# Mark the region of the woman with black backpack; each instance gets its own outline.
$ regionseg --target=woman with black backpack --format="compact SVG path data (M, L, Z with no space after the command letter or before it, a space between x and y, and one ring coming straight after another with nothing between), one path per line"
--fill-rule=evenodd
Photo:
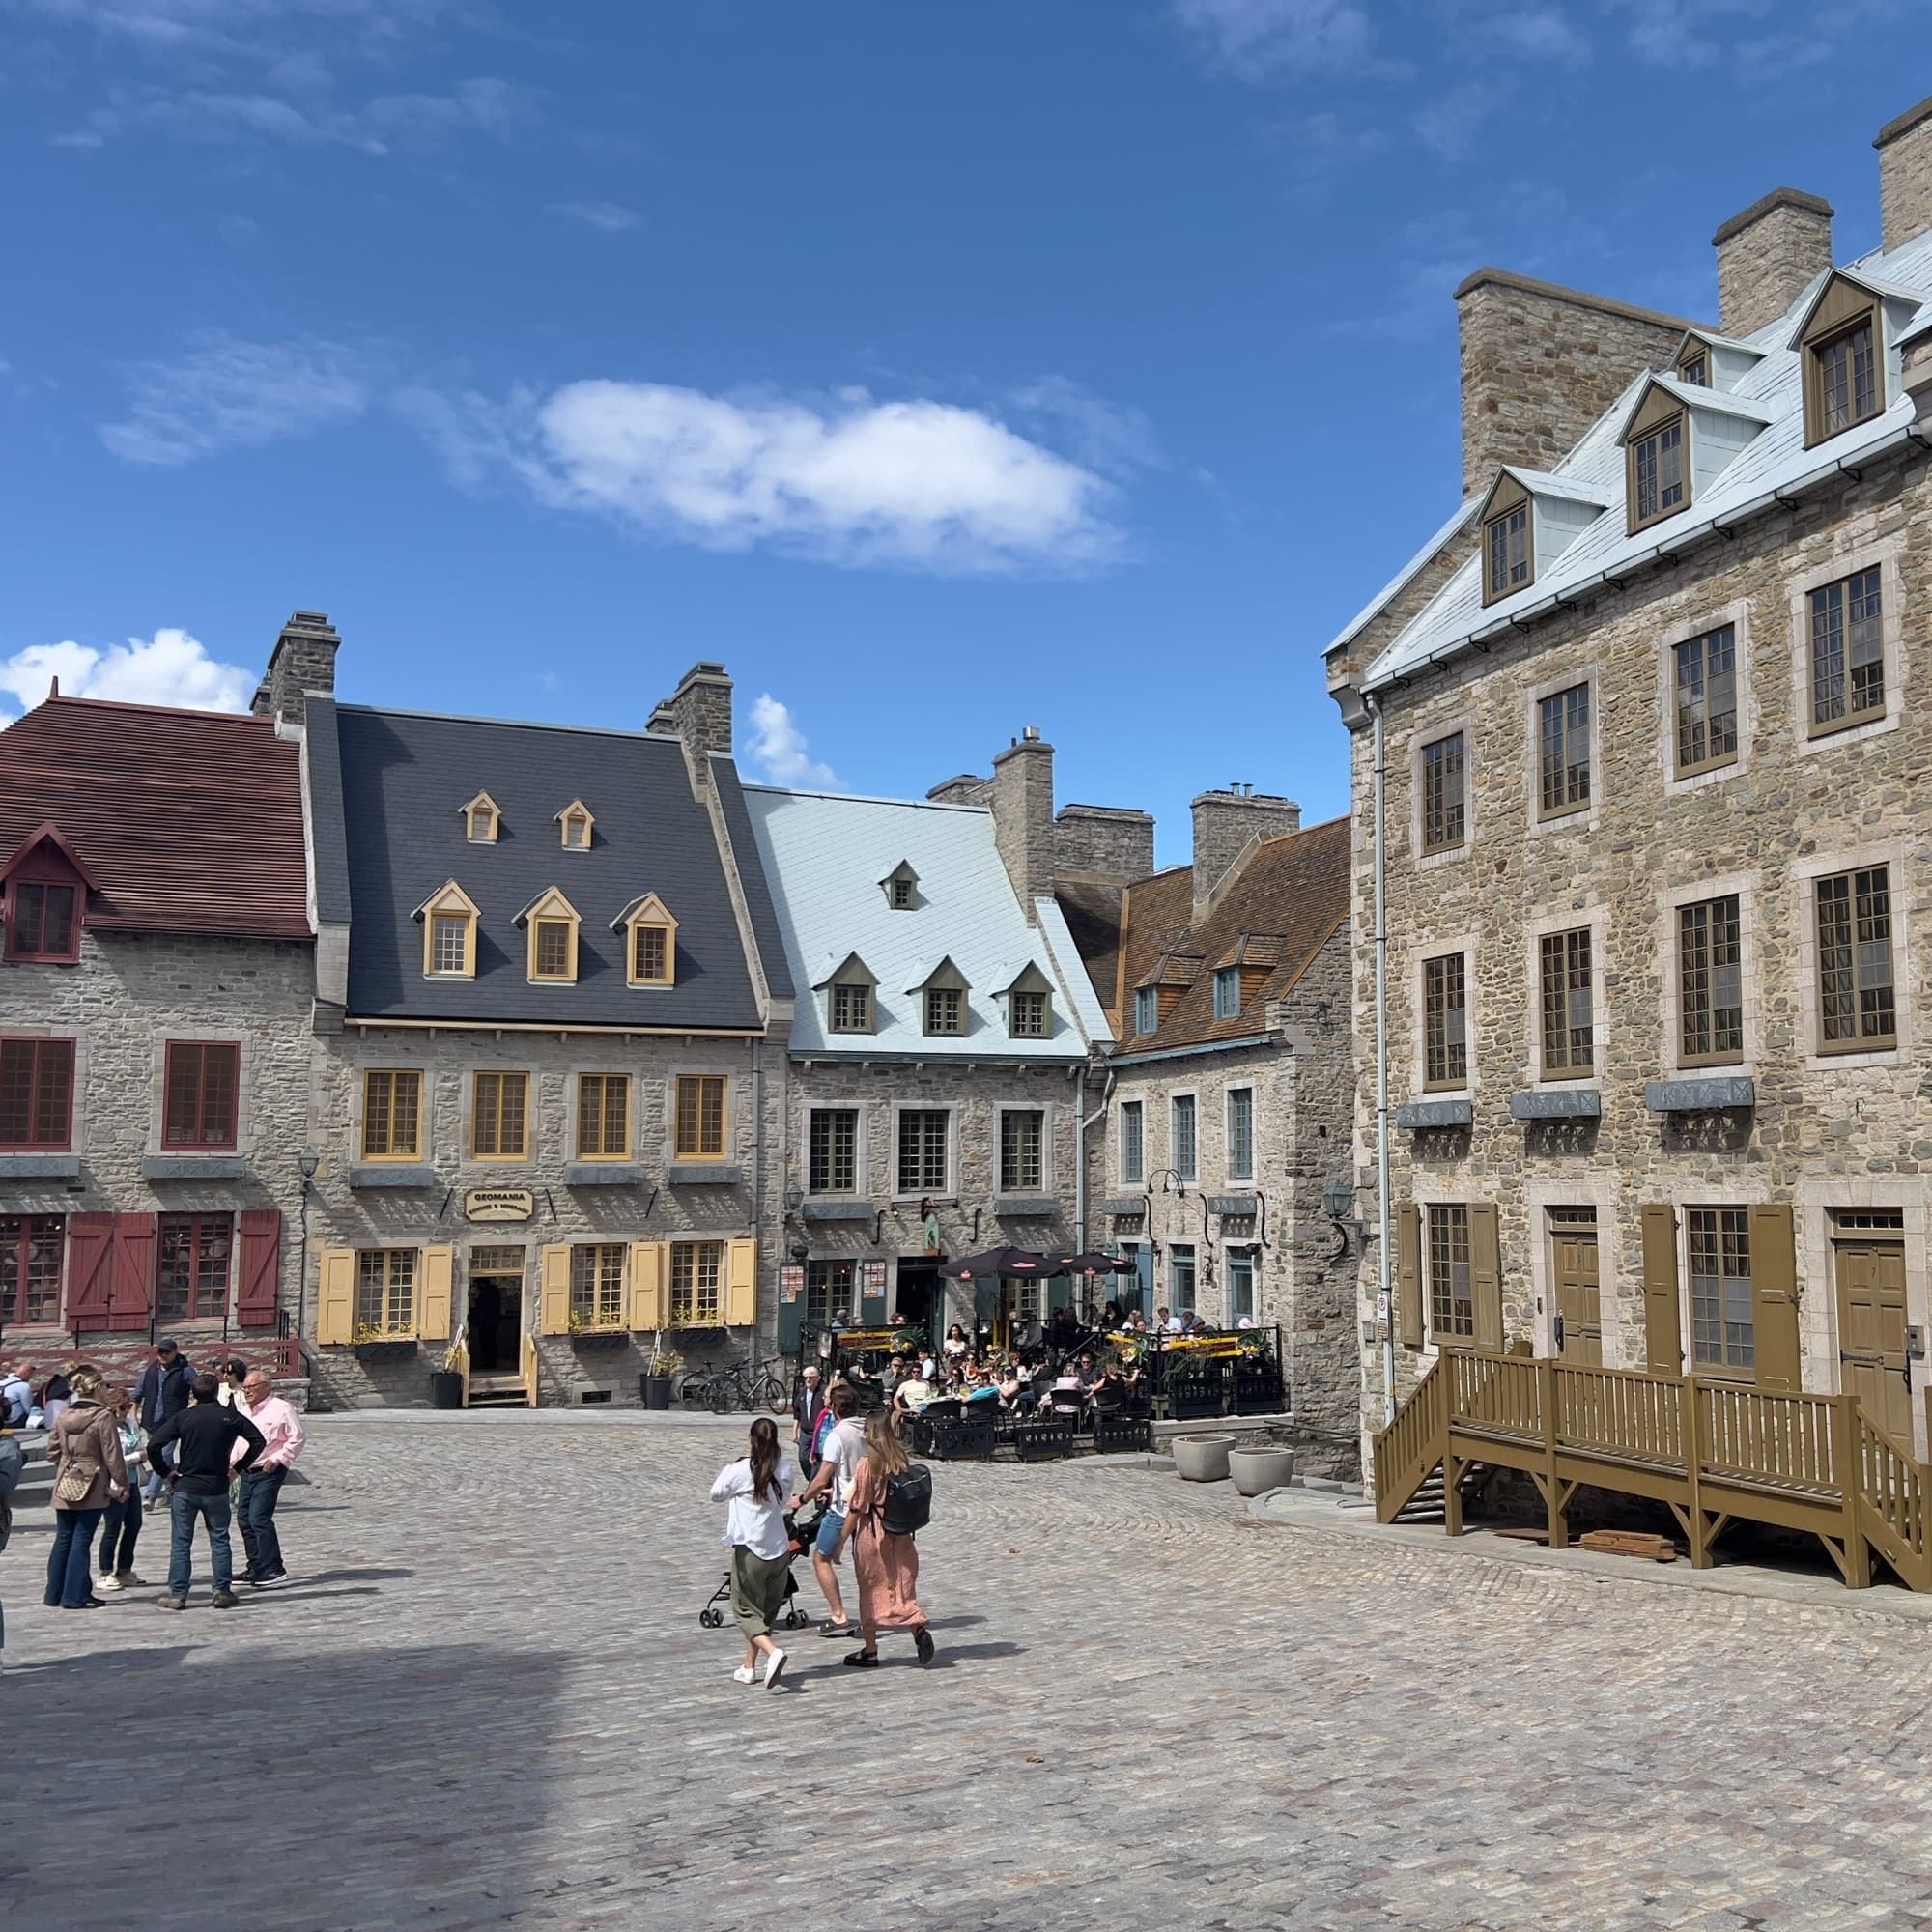
M857 1466L838 1548L841 1553L847 1541L856 1540L855 1568L859 1588L862 1647L842 1660L850 1667L876 1667L879 1630L910 1630L922 1666L935 1654L926 1614L916 1598L919 1569L915 1533L930 1520L930 1472L909 1461L899 1416L891 1408L879 1408L867 1419L865 1453Z

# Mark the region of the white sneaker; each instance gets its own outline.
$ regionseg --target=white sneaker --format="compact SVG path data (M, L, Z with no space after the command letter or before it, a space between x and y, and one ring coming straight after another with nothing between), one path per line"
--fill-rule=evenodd
M749 1685L756 1681L754 1670L748 1666L738 1666L732 1673L734 1681L743 1685Z
M102 1575L95 1578L94 1587L97 1592L112 1593L122 1591L126 1586L118 1577L111 1575Z
M762 1668L762 1687L769 1690L774 1687L778 1681L786 1662L786 1653L781 1649L775 1649L766 1654Z

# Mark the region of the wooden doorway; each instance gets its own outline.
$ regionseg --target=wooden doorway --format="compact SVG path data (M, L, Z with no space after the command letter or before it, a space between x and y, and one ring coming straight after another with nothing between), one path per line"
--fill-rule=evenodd
M1847 1210L1834 1216L1833 1250L1836 1289L1842 1389L1855 1395L1865 1413L1904 1447L1913 1445L1914 1434L1909 1370L1902 1210Z
M467 1340L472 1376L520 1374L522 1369L523 1301L525 1249L520 1246L471 1248L469 1254Z
M1550 1252L1550 1276L1555 1308L1560 1358L1580 1366L1603 1366L1602 1319L1599 1268L1597 1216L1595 1207L1548 1208Z

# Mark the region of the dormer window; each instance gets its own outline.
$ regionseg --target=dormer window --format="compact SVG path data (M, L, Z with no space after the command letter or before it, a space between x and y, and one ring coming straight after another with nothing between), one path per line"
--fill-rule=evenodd
M876 1003L876 979L856 952L848 954L837 969L813 987L826 993L826 1029L832 1034L871 1035L877 1031Z
M499 809L487 792L480 792L461 809L466 821L466 836L469 843L497 843L500 816Z
M950 957L942 961L923 984L913 989L921 998L923 1033L931 1037L962 1037L969 1032L968 983Z
M476 935L479 909L453 879L415 911L424 925L423 974L428 979L473 979L475 974Z
M77 964L88 890L95 889L95 880L51 823L40 827L20 847L0 873L0 886L4 886L5 956L10 962Z
M1710 386L1710 368L1708 354L1700 347L1685 356L1678 368L1679 380L1690 386Z
M1629 442L1630 526L1634 529L1666 517L1683 507L1688 499L1682 413L1660 422Z
M575 983L578 977L578 944L582 918L558 889L552 888L519 913L518 923L526 926L527 937L527 976L531 983Z
M915 910L918 905L918 876L908 862L903 862L880 882L892 910Z
M1486 602L1493 602L1533 582L1529 504L1524 500L1492 518L1485 524Z
M1213 1015L1216 1020L1238 1018L1241 1007L1241 975L1237 966L1217 970L1213 977Z
M1881 387L1878 379L1873 318L1868 317L1811 348L1817 392L1818 419L1827 438L1879 413Z
M586 851L591 848L594 817L581 800L575 800L557 814L563 849Z
M677 923L656 894L647 894L627 907L611 928L625 935L628 983L637 988L669 988L675 981L675 939Z
M1134 1004L1134 1029L1137 1034L1151 1034L1157 1030L1158 1022L1158 989L1151 985L1136 989Z
M1030 960L1004 990L1009 1037L1020 1039L1046 1039L1051 1037L1053 1026L1051 982L1037 965Z
M1537 582L1540 574L1604 513L1603 492L1577 479L1508 465L1500 470L1480 509L1482 591L1486 607L1520 591Z
M1885 292L1834 272L1819 292L1800 328L1798 343L1802 359L1805 438L1807 448L1879 415L1886 408L1885 300L1898 292Z

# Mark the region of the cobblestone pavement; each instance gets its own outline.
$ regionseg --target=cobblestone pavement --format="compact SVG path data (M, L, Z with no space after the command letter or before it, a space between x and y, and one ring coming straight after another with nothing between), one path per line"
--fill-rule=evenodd
M10 1647L0 1693L9 1762L0 1888L47 1928L693 1927L1183 1928L1804 1928L1932 1925L1932 1747L1924 1708L1932 1631L1873 1610L1671 1590L1311 1527L1253 1523L1233 1499L1125 1467L944 1467L922 1552L940 1656L922 1673L899 1638L877 1673L841 1671L842 1646L801 1633L784 1685L769 1694L734 1685L735 1633L700 1631L696 1613L723 1569L707 1481L743 1440L737 1425L666 1430L614 1417L322 1418L283 1517L297 1584L228 1613L160 1614L149 1590L79 1617L39 1607L46 1520L26 1520L0 1563ZM149 1530L139 1567L158 1577L162 1538Z

